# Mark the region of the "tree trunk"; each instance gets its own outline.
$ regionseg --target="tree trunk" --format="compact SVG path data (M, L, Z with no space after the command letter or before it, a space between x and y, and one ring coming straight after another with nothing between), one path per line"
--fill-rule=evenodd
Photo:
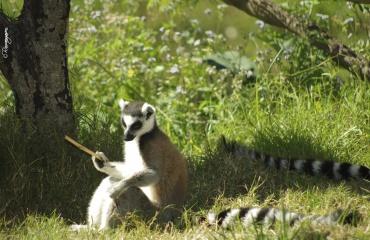
M231 5L245 12L250 15L259 19L271 25L287 29L291 32L299 35L302 37L307 38L311 45L321 49L327 56L331 57L333 61L353 74L365 80L366 79L370 81L370 64L368 60L345 45L338 40L332 37L327 33L321 29L314 23L307 23L307 21L298 16L290 14L273 2L268 0L222 0L227 4ZM366 2L365 0L356 2Z
M0 209L0 214L4 213L10 219L17 216L22 218L30 212L36 212L44 214L51 214L55 209L64 217L72 219L81 219L82 214L78 207L88 195L85 189L90 188L76 189L76 181L81 187L80 179L89 178L83 171L84 163L80 161L75 149L64 140L64 135L74 136L76 132L76 125L73 112L72 98L68 74L67 56L68 24L70 5L70 0L24 0L23 8L17 21L8 19L6 15L0 12L0 69L10 85L15 97L15 108L17 116L14 124L8 124L11 128L7 133L10 137L5 138L9 143L3 143L4 154L0 156L1 169L4 174L0 174L0 202L6 203L4 209Z
M61 143L65 134L74 135L76 129L73 112L72 98L70 90L67 61L68 20L70 7L70 0L51 1L47 0L25 0L23 8L17 21L11 21L4 14L0 12L0 46L2 50L2 56L0 60L0 68L3 74L8 81L14 94L16 114L25 119L30 120L34 126L34 134L35 150L47 158L52 157L55 150Z

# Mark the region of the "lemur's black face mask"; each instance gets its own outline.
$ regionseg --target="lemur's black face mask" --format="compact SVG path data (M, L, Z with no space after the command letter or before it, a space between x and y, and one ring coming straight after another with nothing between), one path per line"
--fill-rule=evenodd
M124 131L124 141L130 141L134 140L138 136L140 136L152 130L156 123L154 117L155 113L155 109L150 105L146 103L140 103L136 102L132 103L120 102L121 112L121 118L122 124Z
M132 141L136 136L137 131L141 129L142 127L142 122L139 120L135 121L134 123L129 126L127 126L123 118L122 119L122 123L124 130L125 128L124 136L124 140L127 141Z

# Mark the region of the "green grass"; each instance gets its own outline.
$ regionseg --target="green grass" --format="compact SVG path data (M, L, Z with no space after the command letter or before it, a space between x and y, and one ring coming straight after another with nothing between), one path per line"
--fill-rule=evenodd
M1 233L4 237L19 238L30 238L31 234L37 239L64 238L140 239L150 236L155 239L212 238L222 239L259 238L306 239L311 237L316 239L333 238L352 238L367 239L370 235L368 227L370 223L368 217L370 212L369 195L369 182L363 180L357 181L341 182L320 177L313 177L290 172L280 172L265 168L261 162L230 158L218 148L216 139L223 133L232 139L238 139L261 151L277 156L326 159L369 165L367 116L369 111L366 106L369 96L368 83L357 82L356 90L352 85L344 86L338 96L318 95L319 91L292 91L290 86L279 86L280 89L269 96L271 103L278 102L273 100L279 92L279 103L273 108L254 96L262 86L254 86L243 90L249 95L245 96L235 94L224 98L218 119L209 124L203 137L194 142L195 154L183 151L188 160L191 174L190 189L184 218L173 226L158 226L149 222L134 221L129 228L123 228L105 233L100 233L92 230L75 233L69 232L69 225L74 221L81 222L90 194L103 176L96 173L85 155L82 160L73 160L79 163L79 171L83 170L79 180L85 185L83 198L67 205L73 209L78 209L78 217L61 218L69 215L60 202L64 199L52 200L61 206L46 204L51 210L56 208L55 213L41 216L30 213L24 221L5 219L1 223L4 227ZM364 217L357 227L345 226L334 226L326 227L307 224L291 228L278 223L270 229L253 226L244 229L222 230L211 227L191 225L192 218L209 210L221 210L227 208L240 206L266 207L271 206L305 213L320 214L327 214L338 208L347 209L357 209ZM94 149L102 149L110 156L120 157L120 130L108 135L111 122L118 121L117 117L102 114L98 111L90 115L82 115L81 134L87 138L81 138L84 143ZM65 191L65 201L81 187L74 178L72 188ZM268 84L271 90L278 86L262 81L258 84ZM64 181L69 181L66 174ZM103 141L93 141L99 138Z
M265 168L261 162L229 157L217 144L221 135L240 141L257 150L275 156L326 159L370 166L369 133L370 103L370 83L363 82L339 70L328 62L322 63L322 53L297 40L294 47L299 53L286 60L277 58L277 53L256 45L257 50L262 52L250 57L257 61L259 76L254 83L243 83L244 72L231 76L229 71L218 71L201 61L208 52L236 50L243 54L251 51L249 47L255 39L244 39L241 43L246 49L224 43L222 34L216 29L210 29L187 18L183 18L182 12L149 15L146 21L139 17L146 8L132 6L126 2L116 3L97 1L86 3L75 1L79 8L72 8L70 26L70 75L72 83L76 118L78 122L79 142L92 149L104 151L111 160L122 160L122 134L117 103L118 98L129 100L145 99L156 107L158 124L172 139L187 159L190 172L190 187L183 217L172 225L158 225L152 222L143 222L134 217L121 228L102 233L94 230L70 232L70 224L84 222L87 205L92 194L104 175L95 171L89 156L65 146L59 146L59 152L52 161L45 162L29 148L32 135L24 135L23 127L32 128L31 124L14 116L11 95L2 96L3 103L0 108L0 239L7 239L197 239L368 239L370 235L370 219L369 182L364 180L343 182L289 172L281 172ZM278 223L269 228L256 225L228 230L193 224L194 216L213 210L245 206L260 207L271 206L309 214L328 214L339 208L357 210L365 217L357 226L318 226L307 223L293 227ZM277 35L269 29L258 32L276 43L295 37L287 34ZM219 26L227 14L213 6L211 16L206 16L203 22L214 16L214 25ZM9 90L3 80L0 87L5 92ZM344 84L338 84L337 76L345 79ZM204 12L202 4L193 12ZM182 6L185 15L193 10ZM216 32L213 39L206 30ZM364 55L369 56L369 50L364 49ZM198 38L201 45L193 46Z

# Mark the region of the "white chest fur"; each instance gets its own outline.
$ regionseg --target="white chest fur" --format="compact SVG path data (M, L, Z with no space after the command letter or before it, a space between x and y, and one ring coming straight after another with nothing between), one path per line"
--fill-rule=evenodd
M128 169L126 170L132 173L143 170L147 167L144 161L140 152L139 144L139 140L134 139L134 140L126 142L125 143L125 167Z
M131 173L131 175L144 170L148 168L147 164L144 161L140 151L139 145L139 141L135 139L134 140L127 142L125 142L125 170L129 176ZM154 204L156 203L154 194L153 193L153 186L147 186L145 187L140 187L140 188L145 194Z

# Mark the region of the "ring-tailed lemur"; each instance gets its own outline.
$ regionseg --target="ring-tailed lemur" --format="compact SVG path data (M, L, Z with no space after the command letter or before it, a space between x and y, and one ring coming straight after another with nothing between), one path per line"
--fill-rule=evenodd
M345 211L339 210L331 214L319 216L306 215L289 211L285 211L274 208L238 208L234 209L228 209L219 213L213 212L209 212L206 218L197 219L203 222L206 221L210 224L221 226L225 228L231 227L239 223L245 226L257 222L266 225L273 223L275 220L284 221L292 226L295 222L301 222L307 220L313 223L326 224L332 224L336 222L344 224L356 224L361 218L360 214L356 211ZM234 156L245 157L257 160L262 160L267 167L272 167L278 170L293 170L306 173L313 175L322 175L339 180L358 179L366 179L370 180L370 169L364 166L359 166L346 163L341 163L329 161L306 160L288 159L275 158L268 155L260 153L246 146L235 141L227 141L223 135L220 142L220 147L228 153Z
M296 171L306 173L312 175L321 175L326 176L330 178L339 180L358 179L365 179L370 180L370 170L368 167L355 165L346 162L342 163L330 161L323 161L304 159L306 160L296 159L286 159L278 157L273 157L269 155L258 152L242 144L235 141L227 141L223 135L221 141L221 145L226 151L234 156L239 157L246 157L255 160L262 160L266 166L274 168L278 170L283 170Z
M187 194L188 182L188 170L184 159L169 138L158 128L155 117L156 109L147 103L139 102L127 102L121 99L119 103L121 110L121 119L124 132L124 136L125 162L110 162L102 152L97 152L104 160L102 161L92 156L93 163L96 169L108 175L101 183L94 193L88 208L88 214L87 219L89 227L96 227L100 229L106 229L116 225L115 216L122 217L128 212L152 210L160 210L159 220L164 222L171 221L179 215Z
M308 221L315 224L319 224L330 225L335 223L356 225L360 218L358 211L349 212L345 212L341 210L338 210L334 213L322 216L316 215L306 215L289 211L272 208L236 208L234 209L228 209L219 213L213 212L209 212L206 219L204 218L198 219L198 221L207 221L211 225L216 225L225 228L229 228L240 224L243 226L248 226L254 223L258 223L267 226L273 224L276 220L291 226L299 222Z
M122 217L128 212L132 211L159 210L165 210L161 220L170 221L179 214L179 210L184 202L188 185L188 174L185 161L166 135L157 127L155 119L155 109L147 103L137 102L128 103L121 99L120 101L122 124L124 129L125 151L125 162L109 162L103 152L97 152L104 161L92 157L96 169L109 175L101 183L94 193L88 208L88 226L103 229L115 226L116 222L114 216L116 214ZM339 210L335 213L323 216L312 216L271 208L240 208L226 210L219 213L212 212L208 213L207 218L201 218L202 221L206 220L210 224L215 224L225 227L234 226L238 221L245 225L256 222L269 224L276 220L287 222L289 225L306 220L313 222L325 224L331 224L335 222L344 223L354 223L358 218L357 212L345 212L344 214ZM347 177L368 177L369 172L367 168L363 167L343 165L351 169L345 172L340 165L333 164L333 174L329 175L326 171L322 171L328 164L314 162L309 165L308 161L298 160L283 160L258 153L235 142L228 142L222 137L224 147L232 154L245 155L257 159L263 159L267 165L274 165L278 169L282 168L298 170L305 170L310 173L321 173L340 179ZM173 204L176 208L167 208L165 207ZM312 170L306 170L311 166ZM79 229L79 225L73 229Z

